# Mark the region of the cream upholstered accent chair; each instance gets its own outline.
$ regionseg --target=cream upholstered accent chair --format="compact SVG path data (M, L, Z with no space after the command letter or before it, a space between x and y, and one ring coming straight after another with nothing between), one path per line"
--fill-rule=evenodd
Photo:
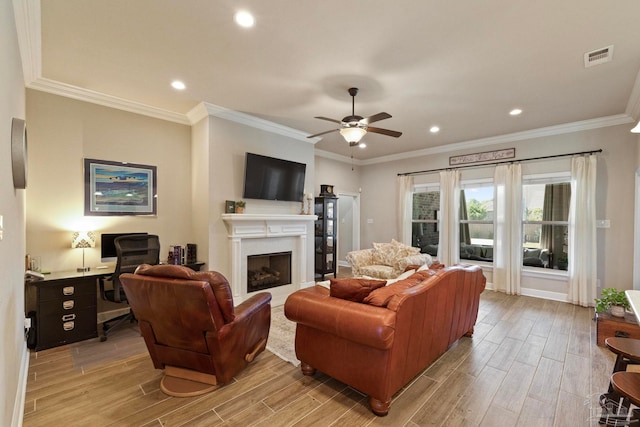
M349 252L346 256L346 260L351 265L353 276L366 276L384 279L393 279L397 277L410 265L431 265L433 262L431 256L427 254L421 254L419 248L408 246L393 239L390 243L373 243L373 248L366 249Z

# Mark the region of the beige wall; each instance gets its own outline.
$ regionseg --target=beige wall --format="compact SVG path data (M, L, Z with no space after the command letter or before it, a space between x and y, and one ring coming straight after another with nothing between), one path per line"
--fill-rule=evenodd
M41 258L42 269L49 271L72 270L82 265L82 251L70 248L71 231L85 229L101 232L147 232L159 235L164 257L170 245L192 242L196 234L192 227L191 216L191 127L32 90L27 90L27 114L29 125L29 159L30 183L27 195L27 251L30 255ZM83 158L126 162L157 166L158 216L84 216ZM93 267L101 264L99 242L96 247L85 250L86 265Z
M10 139L12 118L25 119L25 91L12 5L11 1L0 2L0 38L2 45L0 52L0 114L0 153L0 214L3 219L3 237L0 241L0 276L2 280L0 287L0 313L2 313L2 326L0 330L0 341L2 348L0 352L0 426L18 425L22 419L24 386L28 365L28 353L23 333L24 309L25 200L26 190L15 190L13 186Z
M269 132L216 117L208 117L210 192L209 190L209 265L213 269L230 278L231 270L229 252L229 241L226 227L221 217L224 212L225 200L241 200L243 192L245 153L250 152L307 164L305 184L306 191L311 191L314 174L314 159L313 144L308 142ZM299 202L293 202L246 199L246 214L298 214L302 208ZM313 281L313 258L309 257L307 265L307 281ZM313 239L308 239L307 253L313 253Z

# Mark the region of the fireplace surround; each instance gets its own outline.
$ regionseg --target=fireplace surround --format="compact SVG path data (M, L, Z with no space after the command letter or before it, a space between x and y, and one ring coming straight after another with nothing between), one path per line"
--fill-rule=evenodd
M227 229L230 258L230 282L235 299L243 301L256 292L247 290L248 277L248 256L276 253L291 252L291 278L290 283L267 289L272 295L272 306L283 304L289 294L299 289L313 285L313 260L310 256L313 250L313 241L312 234L315 215L267 214L223 214L222 218Z

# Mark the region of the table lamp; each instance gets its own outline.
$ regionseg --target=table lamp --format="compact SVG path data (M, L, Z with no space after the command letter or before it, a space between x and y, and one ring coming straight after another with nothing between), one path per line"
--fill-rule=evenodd
M85 232L74 232L73 235L71 247L74 248L81 248L83 251L83 265L81 268L77 268L77 272L86 272L90 270L89 267L85 267L84 248L91 248L95 247L95 242L96 240L94 231L87 231Z

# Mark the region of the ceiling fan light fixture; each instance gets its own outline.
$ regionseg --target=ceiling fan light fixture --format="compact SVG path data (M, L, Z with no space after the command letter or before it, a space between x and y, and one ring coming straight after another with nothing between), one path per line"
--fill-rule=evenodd
M640 121L639 121L636 126L632 129L631 130L632 133L640 133Z
M348 143L359 143L360 141L367 132L365 129L358 127L348 127L340 129L340 133L343 137Z

